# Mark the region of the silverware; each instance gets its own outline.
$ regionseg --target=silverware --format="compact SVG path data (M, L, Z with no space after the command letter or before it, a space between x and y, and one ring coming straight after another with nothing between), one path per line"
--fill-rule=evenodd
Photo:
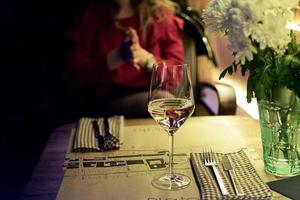
M231 182L231 183L233 186L235 193L239 196L240 196L244 195L243 191L241 189L238 185L234 176L234 171L231 164L229 159L226 155L222 157L222 163L224 170L228 172Z
M104 139L104 150L108 150L117 149L119 148L119 139L111 134L109 126L109 119L108 117L104 117L103 119L104 127L104 134L105 132Z
M228 195L228 191L227 190L220 174L217 167L215 166L217 166L212 150L203 152L203 158L205 166L210 167L212 168L216 179L222 194L223 195Z
M95 136L97 143L98 147L100 150L104 148L104 138L100 133L100 132L97 120L93 120L92 123L93 130L95 134Z
M103 119L104 125L105 139L112 137L112 134L110 133L109 122L108 117L104 117Z

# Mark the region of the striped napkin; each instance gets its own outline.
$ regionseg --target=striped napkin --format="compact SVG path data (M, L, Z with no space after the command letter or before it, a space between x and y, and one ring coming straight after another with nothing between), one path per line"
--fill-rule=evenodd
M226 154L220 153L215 153L216 160L218 169L229 193L229 195L223 196L222 195L215 180L214 176L210 168L206 167L202 159L202 153L191 153L191 163L197 184L199 186L201 197L201 199L209 200L214 199L226 199L247 200L254 199L258 200L267 199L271 199L272 192L269 188L262 180L259 176L250 162L246 154L243 150L239 150L241 151ZM241 196L237 196L234 191L234 189L231 184L230 179L226 171L224 171L221 162L223 155L227 155L231 161L232 166L235 171L235 177L238 183L243 191L245 195Z
M106 150L118 149L119 148L121 143L122 143L122 139L124 124L124 116L113 116L108 118L109 128L111 130L109 130L112 135L112 137L107 138L105 137L104 124L104 119L102 118L90 118L84 117L80 118L76 129L74 143L73 147L73 151L78 152L88 152ZM113 140L113 146L110 146L110 148L100 149L99 145L98 140L101 136L105 138L105 139L110 141L104 141L107 143L112 143ZM94 120L95 121L96 121L99 128L99 132L100 136L98 136L95 132L93 125Z

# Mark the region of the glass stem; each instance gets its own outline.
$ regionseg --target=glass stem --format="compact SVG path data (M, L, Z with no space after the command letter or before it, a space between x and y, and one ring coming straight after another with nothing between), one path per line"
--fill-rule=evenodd
M174 144L173 132L169 132L168 136L169 140L169 173L171 176L171 178L174 174L173 169L173 144L174 146L173 142Z

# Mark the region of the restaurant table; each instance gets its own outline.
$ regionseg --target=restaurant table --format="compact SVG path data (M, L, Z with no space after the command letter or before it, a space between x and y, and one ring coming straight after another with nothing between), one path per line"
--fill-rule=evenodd
M246 148L251 150L256 158L255 165L256 171L265 182L280 179L272 175L268 174L263 170L261 137L260 134L260 129L258 120L249 117L235 116L209 116L207 117L190 117L175 135L174 148L175 146L175 154L178 149L184 148L191 152L199 151L204 147L210 147L217 152L229 152L238 149ZM64 176L63 165L66 153L69 147L69 142L71 129L75 127L75 123L61 126L57 128L53 131L36 167L29 181L21 194L20 199L56 199ZM153 140L153 135L151 135L151 128L155 127L160 128L153 119L125 119L124 138L125 145L120 148L129 148L134 147L136 150L140 148L149 150L157 148L167 149L167 134L162 132L159 139L157 138ZM289 199L273 191L273 199ZM145 134L145 131L150 131L150 134ZM127 135L130 141L126 141Z

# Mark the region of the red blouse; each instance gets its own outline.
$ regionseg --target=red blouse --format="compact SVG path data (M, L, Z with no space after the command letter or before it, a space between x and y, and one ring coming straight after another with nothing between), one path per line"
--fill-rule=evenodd
M67 33L67 39L73 40L75 44L73 51L70 53L67 66L68 68L68 78L76 87L95 86L101 91L108 85L112 83L122 86L129 87L138 87L149 86L150 82L151 73L143 68L137 69L129 63L122 64L118 69L111 71L108 70L106 59L107 54L114 49L119 47L123 41L125 36L122 30L115 27L113 22L110 21L108 9L102 6L91 5L84 12L78 27ZM159 19L155 19L148 32L145 40L143 40L139 27L139 22L137 14L129 18L119 20L119 23L124 26L130 26L137 30L142 48L150 52L155 56L156 60L171 60L184 61L184 49L182 39L183 21L174 15L169 11L164 9L166 17L163 20Z

